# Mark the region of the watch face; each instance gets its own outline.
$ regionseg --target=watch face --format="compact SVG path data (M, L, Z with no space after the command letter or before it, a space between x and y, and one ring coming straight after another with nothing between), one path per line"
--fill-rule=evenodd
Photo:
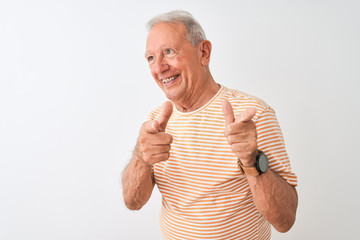
M260 154L259 159L258 165L260 170L262 171L260 172L264 172L263 173L267 171L269 166L267 156L264 154Z

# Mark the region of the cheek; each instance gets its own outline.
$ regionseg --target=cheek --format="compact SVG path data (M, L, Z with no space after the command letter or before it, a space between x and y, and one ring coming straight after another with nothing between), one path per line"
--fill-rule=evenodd
M157 79L157 75L155 70L151 67L150 66L150 70L151 74L155 80Z
M181 61L180 61L176 59L169 59L167 63L169 65L170 69L177 70L181 69Z
M150 68L151 74L154 78L156 78L156 74L155 71L154 71L151 69Z

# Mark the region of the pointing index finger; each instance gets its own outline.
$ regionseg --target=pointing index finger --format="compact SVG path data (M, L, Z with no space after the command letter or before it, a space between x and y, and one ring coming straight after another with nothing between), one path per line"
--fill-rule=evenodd
M236 122L247 122L251 120L252 120L252 119L255 115L257 111L256 108L250 107L248 108L244 111L240 113L236 119Z

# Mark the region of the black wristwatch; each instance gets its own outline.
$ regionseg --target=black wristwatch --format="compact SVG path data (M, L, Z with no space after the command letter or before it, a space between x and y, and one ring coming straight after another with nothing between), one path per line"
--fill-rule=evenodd
M245 175L254 176L259 176L267 171L269 167L269 164L268 159L264 152L258 150L258 153L256 159L255 165L252 167L246 167L242 165L240 160L238 160L238 164L243 174L244 173Z

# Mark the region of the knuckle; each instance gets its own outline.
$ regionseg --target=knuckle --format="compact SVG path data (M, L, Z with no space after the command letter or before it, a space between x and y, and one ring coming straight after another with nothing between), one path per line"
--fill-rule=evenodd
M226 136L231 134L233 127L234 123L233 123L226 125L224 132L224 133Z
M147 145L143 145L142 144L141 149L142 152L147 154L149 151L149 147Z
M150 155L146 153L143 153L143 161L147 163L150 163L151 161Z
M236 145L235 144L231 144L231 150L234 152L238 152L238 149Z
M148 127L151 121L147 121L143 123L141 127L141 130L146 131L146 130Z
M138 146L138 148L139 152L143 153L144 151L144 145L140 143Z
M170 153L168 152L161 155L161 161L164 161L169 159L170 155Z
M170 134L166 133L165 137L166 136L165 140L167 144L168 142L169 144L173 142L173 136Z
M228 135L226 129L224 131L224 136L227 137Z
M157 163L163 161L167 160L168 158L169 153L162 153L164 154L160 154L156 157L156 161Z
M140 134L139 138L138 139L139 143L141 144L145 144L147 140L147 138L143 135L145 134Z
M229 143L229 144L233 144L236 143L236 137L233 135L229 135L227 138L227 139Z

